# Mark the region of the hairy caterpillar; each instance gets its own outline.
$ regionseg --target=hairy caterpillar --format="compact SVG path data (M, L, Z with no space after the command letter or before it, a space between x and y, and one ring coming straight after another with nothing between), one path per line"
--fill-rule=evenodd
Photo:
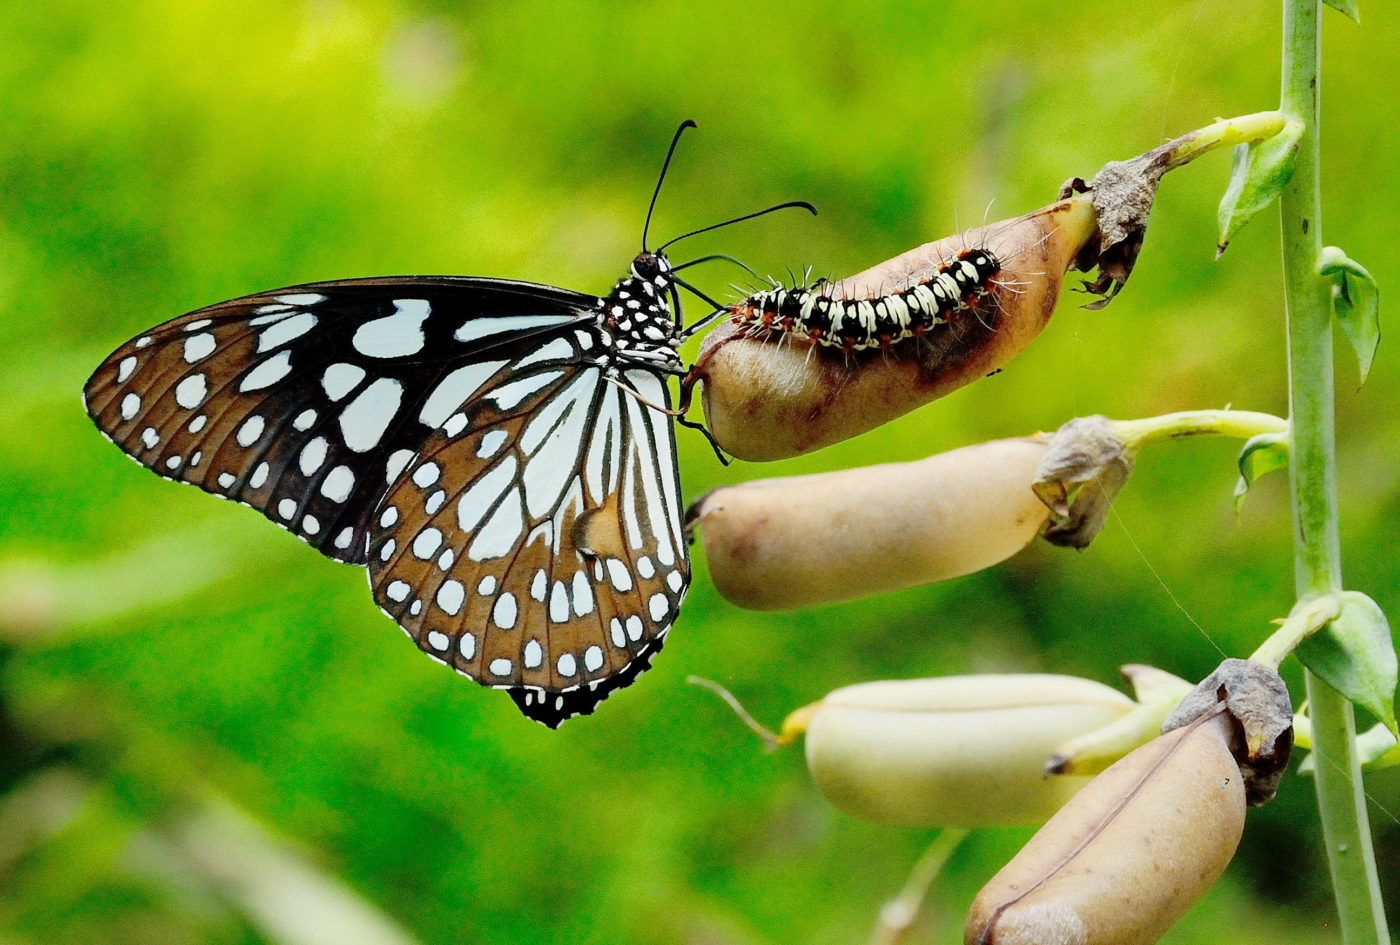
M773 332L801 335L819 344L849 352L889 346L909 337L919 337L957 314L973 310L987 295L989 280L1003 268L999 258L988 249L970 248L957 253L929 278L901 291L864 299L834 298L822 283L789 289L781 286L753 294L729 308L736 323L750 327L751 333Z

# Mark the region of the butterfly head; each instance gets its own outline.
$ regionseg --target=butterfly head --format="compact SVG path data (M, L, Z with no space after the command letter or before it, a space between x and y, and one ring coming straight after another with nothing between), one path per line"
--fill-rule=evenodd
M642 251L634 259L630 268L631 277L650 284L657 289L668 289L674 282L671 264L665 255L659 252Z

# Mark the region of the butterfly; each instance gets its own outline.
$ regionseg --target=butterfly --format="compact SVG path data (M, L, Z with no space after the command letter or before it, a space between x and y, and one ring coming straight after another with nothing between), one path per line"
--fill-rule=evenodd
M691 579L675 446L669 379L686 373L677 350L684 339L677 284L689 289L663 252L667 245L636 255L627 274L603 297L528 282L476 277L388 277L311 283L247 296L190 312L139 335L106 357L85 385L84 404L100 431L136 461L159 474L252 507L334 560L366 566L375 602L426 654L484 685L506 690L526 716L552 728L595 707L650 667L678 613ZM668 166L686 122L677 130L661 174Z

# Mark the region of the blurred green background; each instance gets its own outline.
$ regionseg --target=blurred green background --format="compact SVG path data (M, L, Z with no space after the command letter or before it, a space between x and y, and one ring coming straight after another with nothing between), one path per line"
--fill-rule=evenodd
M697 119L663 192L652 233L664 237L785 199L813 200L822 216L780 215L689 241L685 253L731 252L762 272L845 275L947 232L1049 203L1061 182L1223 116L1270 108L1278 101L1277 2L919 3L454 3L408 0L211 3L70 1L0 4L0 918L0 942L860 943L931 835L866 825L830 810L811 787L798 748L768 755L711 694L684 683L692 672L724 682L766 723L852 681L965 672L1048 670L1113 681L1118 663L1149 662L1196 679L1225 655L1246 656L1292 602L1290 529L1282 476L1261 483L1237 517L1230 496L1236 443L1200 439L1149 449L1098 542L1081 554L1036 545L1001 567L947 584L791 614L746 614L716 597L699 560L692 594L654 669L597 713L552 733L522 718L511 703L424 659L372 605L362 572L323 559L252 513L143 473L96 434L78 404L82 380L108 351L143 328L212 301L302 281L390 273L491 274L604 292L631 261L665 145L680 119ZM1166 178L1134 279L1106 311L1086 312L1070 292L1042 338L1003 372L880 430L797 461L721 468L700 436L681 431L682 480L688 497L725 482L927 455L974 441L1054 428L1073 415L1141 416L1200 406L1286 411L1277 221L1266 213L1214 262L1214 216L1229 160L1219 153ZM1368 266L1387 292L1400 285L1397 6L1362 0L1363 27L1324 11L1324 237ZM1164 941L1337 942L1310 780L1289 776L1275 804L1251 814L1241 851L1223 881ZM1342 529L1348 583L1400 616L1395 532L1400 525L1400 346L1384 345L1364 390L1345 346L1338 357ZM1006 829L975 835L949 863L915 941L955 941L970 896L1029 833ZM1391 916L1400 919L1400 779L1393 770L1367 781ZM727 292L728 272L718 266L696 276L711 292Z

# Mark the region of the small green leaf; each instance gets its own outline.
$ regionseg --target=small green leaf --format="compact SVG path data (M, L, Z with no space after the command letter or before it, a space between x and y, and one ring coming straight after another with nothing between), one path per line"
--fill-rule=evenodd
M1358 24L1360 23L1359 9L1355 0L1322 0L1325 4L1339 11Z
M1368 271L1336 247L1324 247L1318 271L1325 277L1330 277L1334 283L1333 294L1334 311L1342 329L1357 354L1362 382L1366 379L1380 340L1379 301L1378 285Z
M1273 203L1292 176L1299 143L1305 125L1292 118L1278 134L1261 142L1238 145L1234 151L1231 178L1218 210L1219 233L1217 255L1222 253L1239 230L1258 213Z
M1394 699L1397 683L1397 657L1385 615L1370 597L1357 592L1344 592L1338 595L1340 614L1334 621L1301 643L1295 652L1302 663L1352 702L1368 710L1394 734L1398 734L1394 706Z
M1244 497L1255 481L1267 474L1287 467L1289 460L1289 438L1287 433L1264 433L1250 438L1242 448L1238 463L1241 474L1234 491L1237 512L1242 505Z

